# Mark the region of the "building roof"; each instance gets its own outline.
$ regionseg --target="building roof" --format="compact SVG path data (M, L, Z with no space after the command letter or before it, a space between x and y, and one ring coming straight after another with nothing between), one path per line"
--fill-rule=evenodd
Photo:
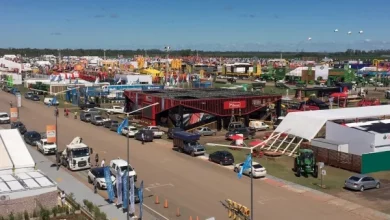
M250 91L236 90L217 88L207 88L202 89L172 89L164 90L142 91L138 91L148 95L156 96L174 99L186 100L201 99L208 99L213 98L217 99L224 98L234 98L256 96L262 96L267 95L262 92L258 91Z
M0 131L0 170L5 170L15 168L15 169L26 168L34 168L35 163L32 157L27 148L25 143L22 138L22 137L17 129L5 129Z
M309 140L313 139L328 120L329 121L347 119L365 118L374 117L379 117L387 115L390 115L390 105L382 105L378 106L371 106L363 107L347 108L324 110L311 111L299 112L293 112L288 114L278 126L274 132L282 132L286 133Z

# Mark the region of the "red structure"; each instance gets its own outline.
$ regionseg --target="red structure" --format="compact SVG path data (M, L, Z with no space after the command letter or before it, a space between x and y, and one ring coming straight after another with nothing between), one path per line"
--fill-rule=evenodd
M160 104L142 111L142 119L152 125L167 125L169 121L178 126L185 128L198 126L202 123L216 121L230 120L232 116L243 117L249 124L249 116L252 114L259 114L260 109L265 111L265 107L272 103L277 102L276 108L279 113L281 95L266 95L260 92L252 92L224 89L174 89L176 90L131 91L129 90L124 92L126 99L126 110L129 111L158 102ZM222 124L228 124L228 122Z

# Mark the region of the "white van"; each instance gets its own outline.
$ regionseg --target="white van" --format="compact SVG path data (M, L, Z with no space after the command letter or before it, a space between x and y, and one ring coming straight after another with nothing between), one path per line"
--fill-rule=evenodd
M267 130L269 129L269 125L268 125L262 121L254 120L249 122L249 127L255 129L257 131L262 131Z
M8 114L9 113L4 112L0 112L0 123L2 124L6 124L10 123L10 118Z
M59 105L58 99L57 101L56 99L54 103L53 104L52 102L53 98L52 97L50 98L45 98L44 100L44 104L48 105L52 103L52 104L55 105Z

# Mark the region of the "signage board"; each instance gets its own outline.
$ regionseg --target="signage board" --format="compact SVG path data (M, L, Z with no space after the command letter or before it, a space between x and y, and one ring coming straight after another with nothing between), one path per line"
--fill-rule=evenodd
M225 101L223 105L225 110L230 109L241 109L246 108L247 104L245 100L241 101Z
M17 106L18 108L22 107L21 95L22 94L18 93L14 96L16 96L16 100Z
M57 142L56 141L56 126L54 125L47 125L46 127L46 131L47 141L53 143Z
M321 171L323 176L325 176L327 174L326 171L327 170L323 170Z
M11 121L13 122L18 120L18 109L16 108L10 108L10 121Z
M153 102L153 100L152 96L145 96L145 101L149 102Z

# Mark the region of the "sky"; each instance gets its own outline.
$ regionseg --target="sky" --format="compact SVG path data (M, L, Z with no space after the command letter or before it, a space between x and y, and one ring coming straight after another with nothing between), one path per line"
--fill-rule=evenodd
M390 49L390 28L387 27L390 17L388 0L376 0L374 5L365 0L285 0L271 1L249 0L136 0L0 0L0 48L7 48L50 48L61 49L65 48L138 49L162 49L168 45L174 50L186 49L212 51L319 51L333 52L354 49L374 50L379 49ZM363 34L358 33L363 30ZM352 34L348 35L349 30Z

